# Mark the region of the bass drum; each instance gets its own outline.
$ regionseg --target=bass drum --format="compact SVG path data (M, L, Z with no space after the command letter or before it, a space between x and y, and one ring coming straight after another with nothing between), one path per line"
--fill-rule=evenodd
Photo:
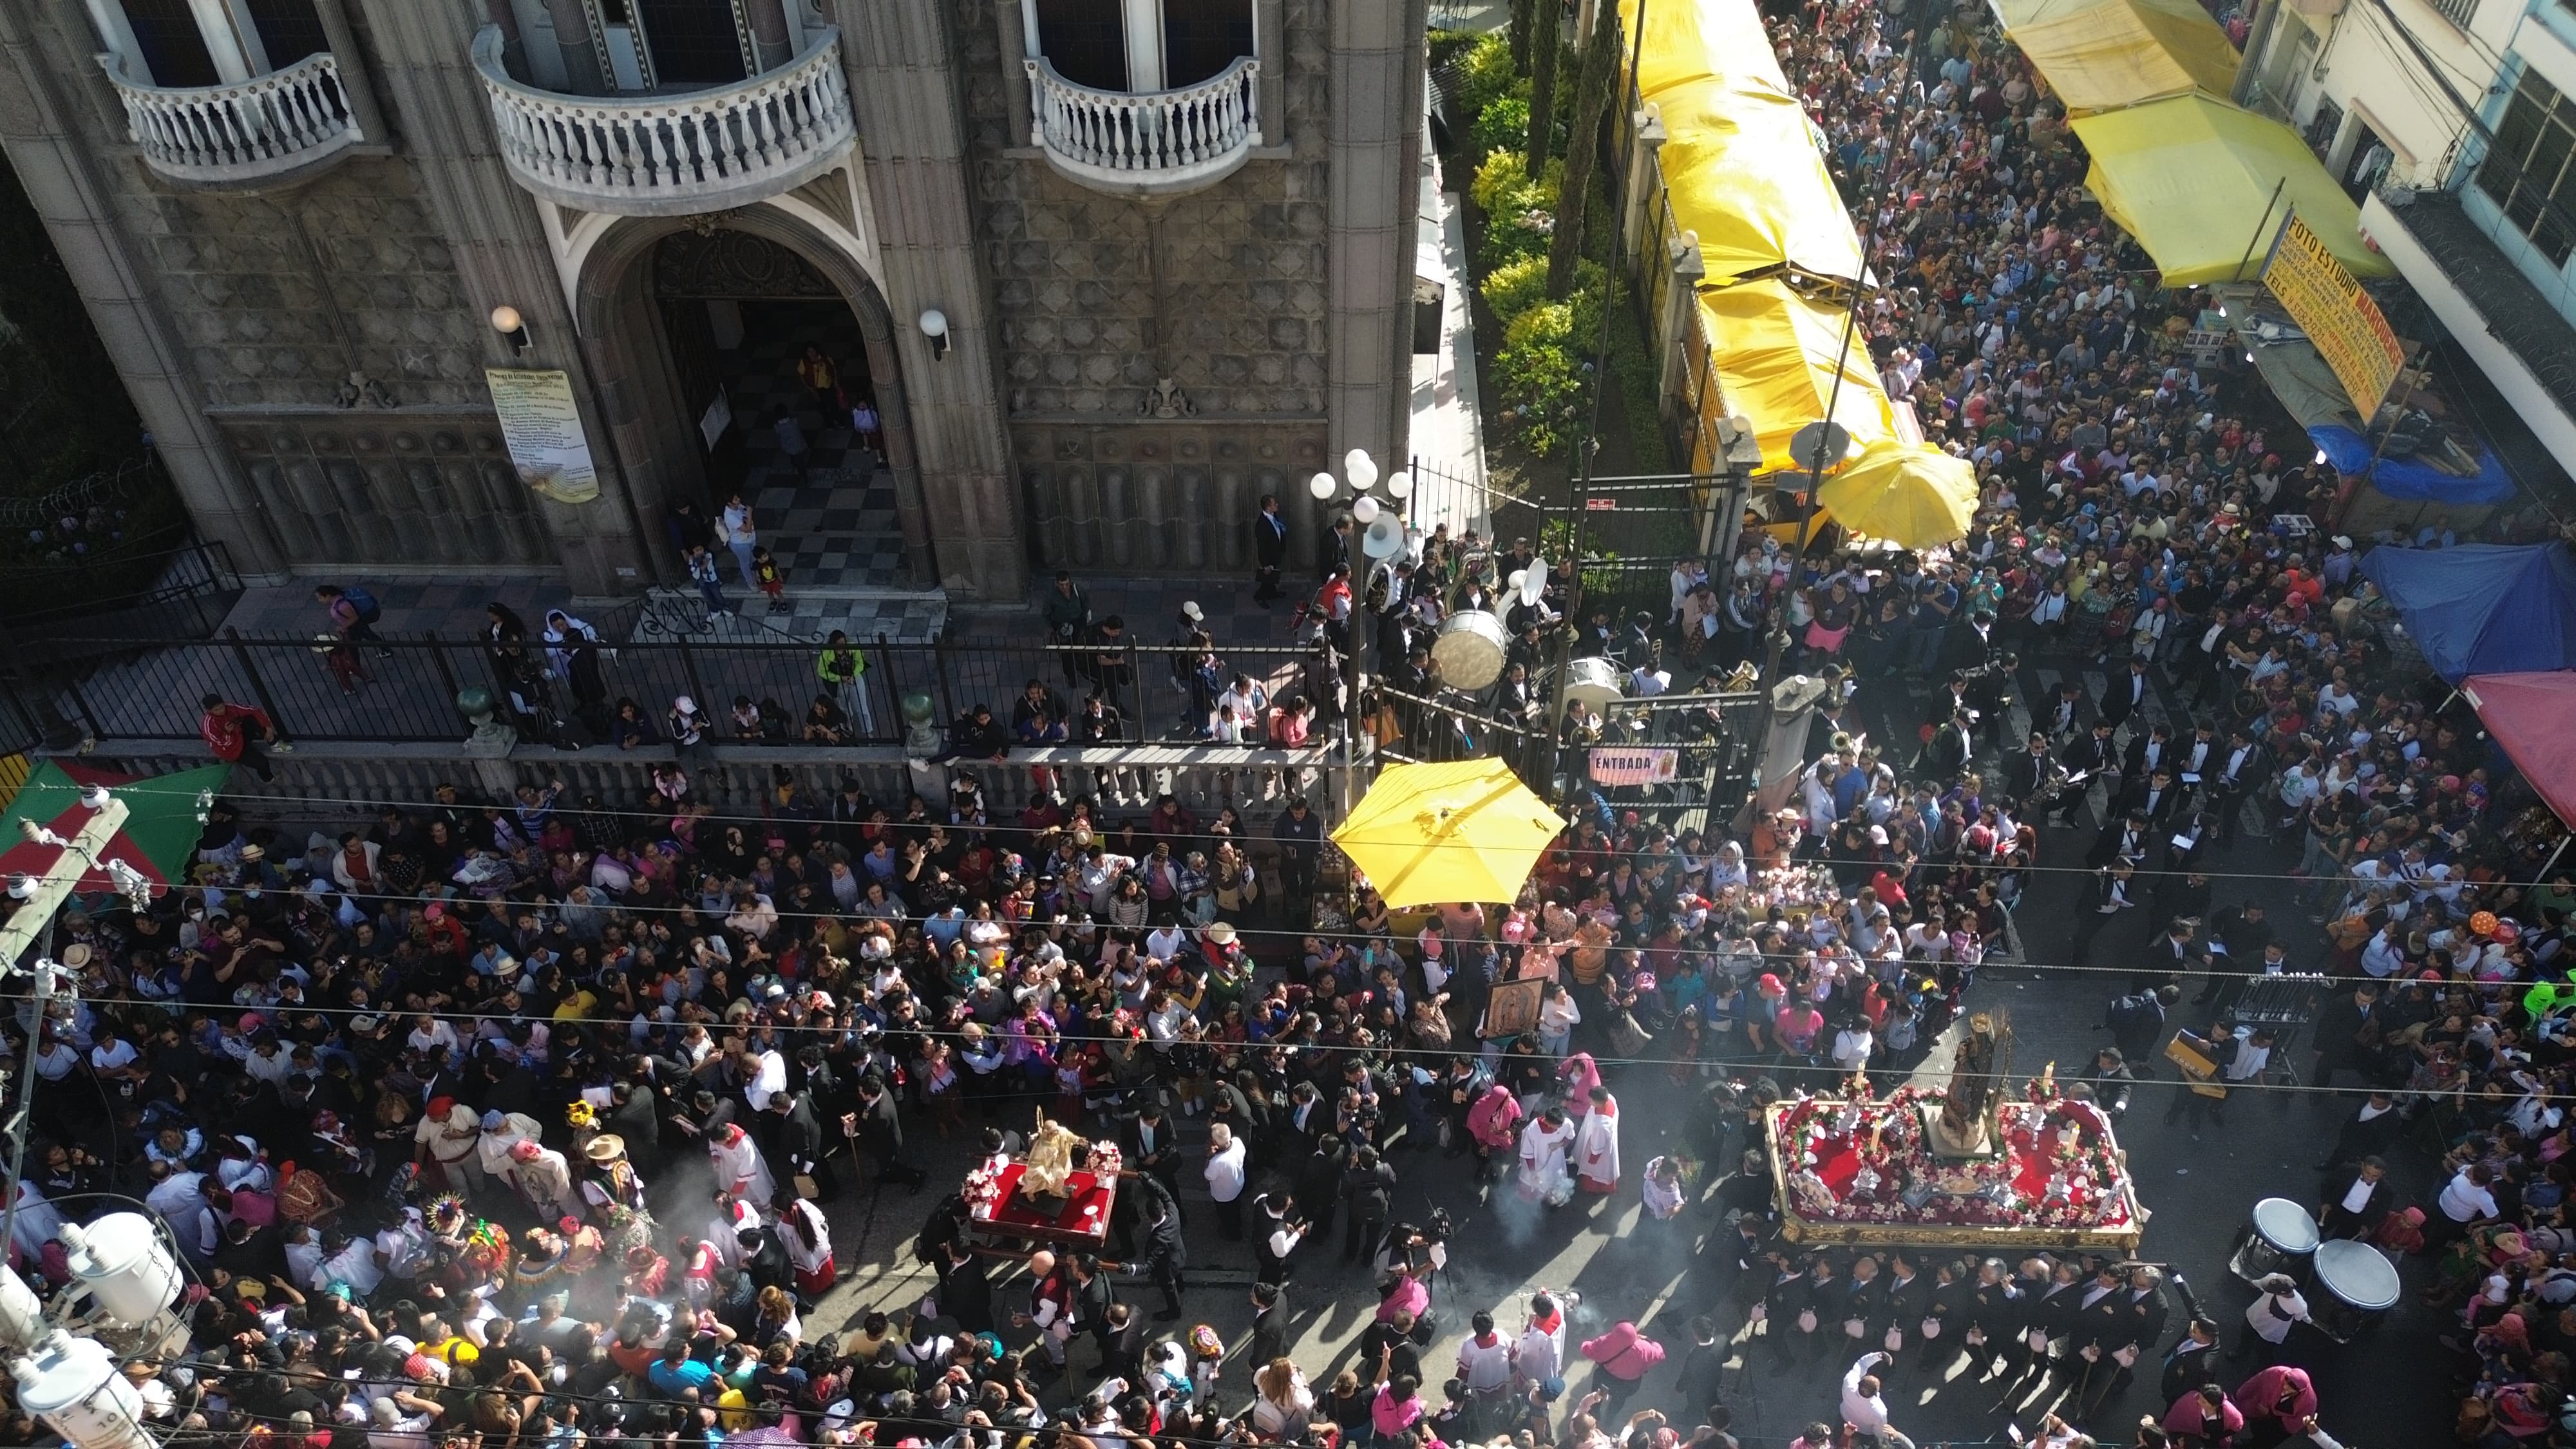
M1598 709L1618 700L1623 696L1622 673L1611 659L1597 657L1574 659L1568 664L1565 696Z
M1430 652L1441 682L1446 687L1470 691L1483 690L1500 678L1505 666L1509 637L1500 620L1489 611L1469 610L1450 615L1440 626Z

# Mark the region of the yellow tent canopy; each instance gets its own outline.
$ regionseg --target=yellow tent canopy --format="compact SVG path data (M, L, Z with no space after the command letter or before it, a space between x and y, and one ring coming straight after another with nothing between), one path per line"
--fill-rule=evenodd
M1841 473L1826 480L1818 490L1819 503L1849 530L1911 549L1933 548L1963 538L1979 501L1974 466L1929 444L1901 442L1891 439L1868 443Z
M1829 173L1802 106L1787 96L1710 84L1675 93L1660 104L1667 137L1660 156L1676 224L1698 235L1708 284L1722 285L1786 262L1813 276L1848 279L1861 275L1862 262L1854 229L1835 197Z
M1563 819L1498 760L1487 758L1444 763L1398 765L1383 771L1332 838L1391 907L1457 902L1509 902L1515 899L1537 861L1564 826Z
M1783 77L1757 11L1747 0L1682 0L1651 9L1639 61L1640 95L1659 108L1667 138L1659 159L1677 227L1697 233L1710 284L1721 284L1787 262L1815 276L1848 279L1860 276L1862 263L1855 234L1828 171L1813 125ZM1622 0L1625 24L1636 25L1637 0Z
M1780 281L1770 280L1703 292L1698 299L1705 333L1716 353L1715 369L1729 407L1750 420L1762 448L1765 471L1810 467L1812 458L1792 458L1791 440L1800 427L1826 416L1827 398L1833 391L1837 355L1841 356L1844 381L1833 414L1859 445L1896 437L1893 413L1866 350L1865 337L1855 331L1848 352L1842 348L1845 320L1843 308L1802 298Z
M2009 37L2036 66L2073 115L2110 110L2197 91L2221 98L2230 93L2239 63L2238 52L2199 0L2009 0L2002 5Z
M2073 127L2093 159L2086 183L2107 214L2153 257L2169 287L2251 279L2260 270L2274 234L2293 208L2357 278L2391 276L2390 263L2361 242L2357 209L2292 128L2208 97L2188 95L2073 120Z

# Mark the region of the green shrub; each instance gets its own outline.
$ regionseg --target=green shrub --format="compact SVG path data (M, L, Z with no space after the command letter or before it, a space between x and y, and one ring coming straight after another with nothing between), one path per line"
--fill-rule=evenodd
M1482 155L1518 150L1525 143L1529 122L1529 99L1524 95L1510 95L1499 98L1479 112L1470 130L1471 154Z
M1544 300L1547 258L1540 254L1518 258L1496 267L1487 274L1480 290L1498 319L1507 325Z
M1557 302L1533 306L1505 326L1505 349L1537 347L1549 347L1572 353L1578 351L1575 313L1571 303Z
M1488 155L1478 166L1470 184L1470 194L1480 210L1490 214L1502 207L1506 198L1526 185L1525 158L1516 151L1504 150Z
M1583 371L1564 347L1545 343L1506 348L1496 356L1495 375L1502 425L1539 456L1551 458L1563 456L1580 427L1579 407L1583 383ZM1550 311L1540 307L1532 315Z
M1489 106L1512 90L1520 81L1514 70L1507 35L1497 31L1480 39L1470 48L1459 68L1459 84L1456 99L1465 115L1480 117ZM1525 98L1521 115L1526 126L1527 108Z

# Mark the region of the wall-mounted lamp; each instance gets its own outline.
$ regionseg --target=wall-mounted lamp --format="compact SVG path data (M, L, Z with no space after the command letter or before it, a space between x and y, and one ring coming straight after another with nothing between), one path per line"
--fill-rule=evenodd
M930 340L935 359L944 358L950 347L948 321L943 312L935 308L924 311L917 320L922 333Z
M493 328L503 336L516 354L523 354L531 344L530 334L520 313L515 307L505 304L494 307L488 317Z

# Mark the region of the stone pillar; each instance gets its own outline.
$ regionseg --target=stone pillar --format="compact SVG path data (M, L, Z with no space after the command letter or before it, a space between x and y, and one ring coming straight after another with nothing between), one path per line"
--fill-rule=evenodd
M366 59L349 24L343 0L314 0L316 12L335 60L343 94L363 141L378 145L390 144L391 136L366 73ZM498 8L507 9L506 0Z
M1331 0L1328 70L1331 116L1328 192L1331 354L1329 370L1330 458L1338 460L1353 448L1365 448L1390 471L1409 455L1412 288L1423 132L1425 0Z
M107 179L86 147L76 95L63 88L78 68L42 49L33 7L0 5L0 143L58 251L60 258L198 530L228 547L239 570L261 582L282 581L286 563L230 448L199 405L205 389L189 364L188 341L161 308L152 288L152 260L137 253L118 215Z
M516 10L511 0L485 0L486 20L501 32L503 39L503 60L505 72L524 82L529 79L525 61L525 43Z
M1289 66L1283 15L1284 0L1253 0L1254 54L1262 69L1255 84L1262 145L1285 146L1290 144L1285 97L1285 81Z
M606 95L613 89L600 61L599 51L591 32L588 11L582 0L546 0L546 7L551 18L562 57L567 83L573 94Z
M414 0L360 0L397 110L406 120L405 151L454 258L466 305L491 363L562 368L571 374L574 392L601 477L601 494L586 504L565 504L539 499L534 508L576 598L601 599L635 592L655 578L655 565L627 470L600 406L533 199L503 174L483 89L465 64L480 7L423 5ZM534 342L522 358L481 320L503 302L522 312Z
M221 80L227 84L239 84L267 71L264 52L255 51L258 42L255 31L247 34L237 25L228 0L189 0L189 7Z
M1657 340L1661 348L1661 395L1668 400L1685 396L1691 349L1686 344L1689 328L1694 326L1698 285L1705 278L1705 266L1695 232L1688 232L1666 242L1666 256L1671 274Z
M1023 60L1039 57L1036 31L1029 23L1029 0L993 0L1004 76L1003 92L1008 110L1007 144L1014 147L1035 145L1030 82L1023 73Z
M942 585L959 594L1016 605L1025 599L1028 574L1026 540L998 379L992 307L977 249L958 68L943 0L831 0L831 16L843 31L852 98L865 146L866 178L880 232L881 271L917 457L927 527ZM946 314L951 347L936 357L914 320L931 307Z
M1621 270L1652 264L1654 239L1660 237L1663 190L1660 169L1660 151L1667 138L1657 105L1650 102L1632 113L1632 139L1626 190L1626 215L1621 223L1620 240L1625 252Z
M1121 0L1129 92L1142 94L1166 88L1160 0Z
M745 10L750 23L758 70L763 74L786 64L795 53L782 0L745 0Z

